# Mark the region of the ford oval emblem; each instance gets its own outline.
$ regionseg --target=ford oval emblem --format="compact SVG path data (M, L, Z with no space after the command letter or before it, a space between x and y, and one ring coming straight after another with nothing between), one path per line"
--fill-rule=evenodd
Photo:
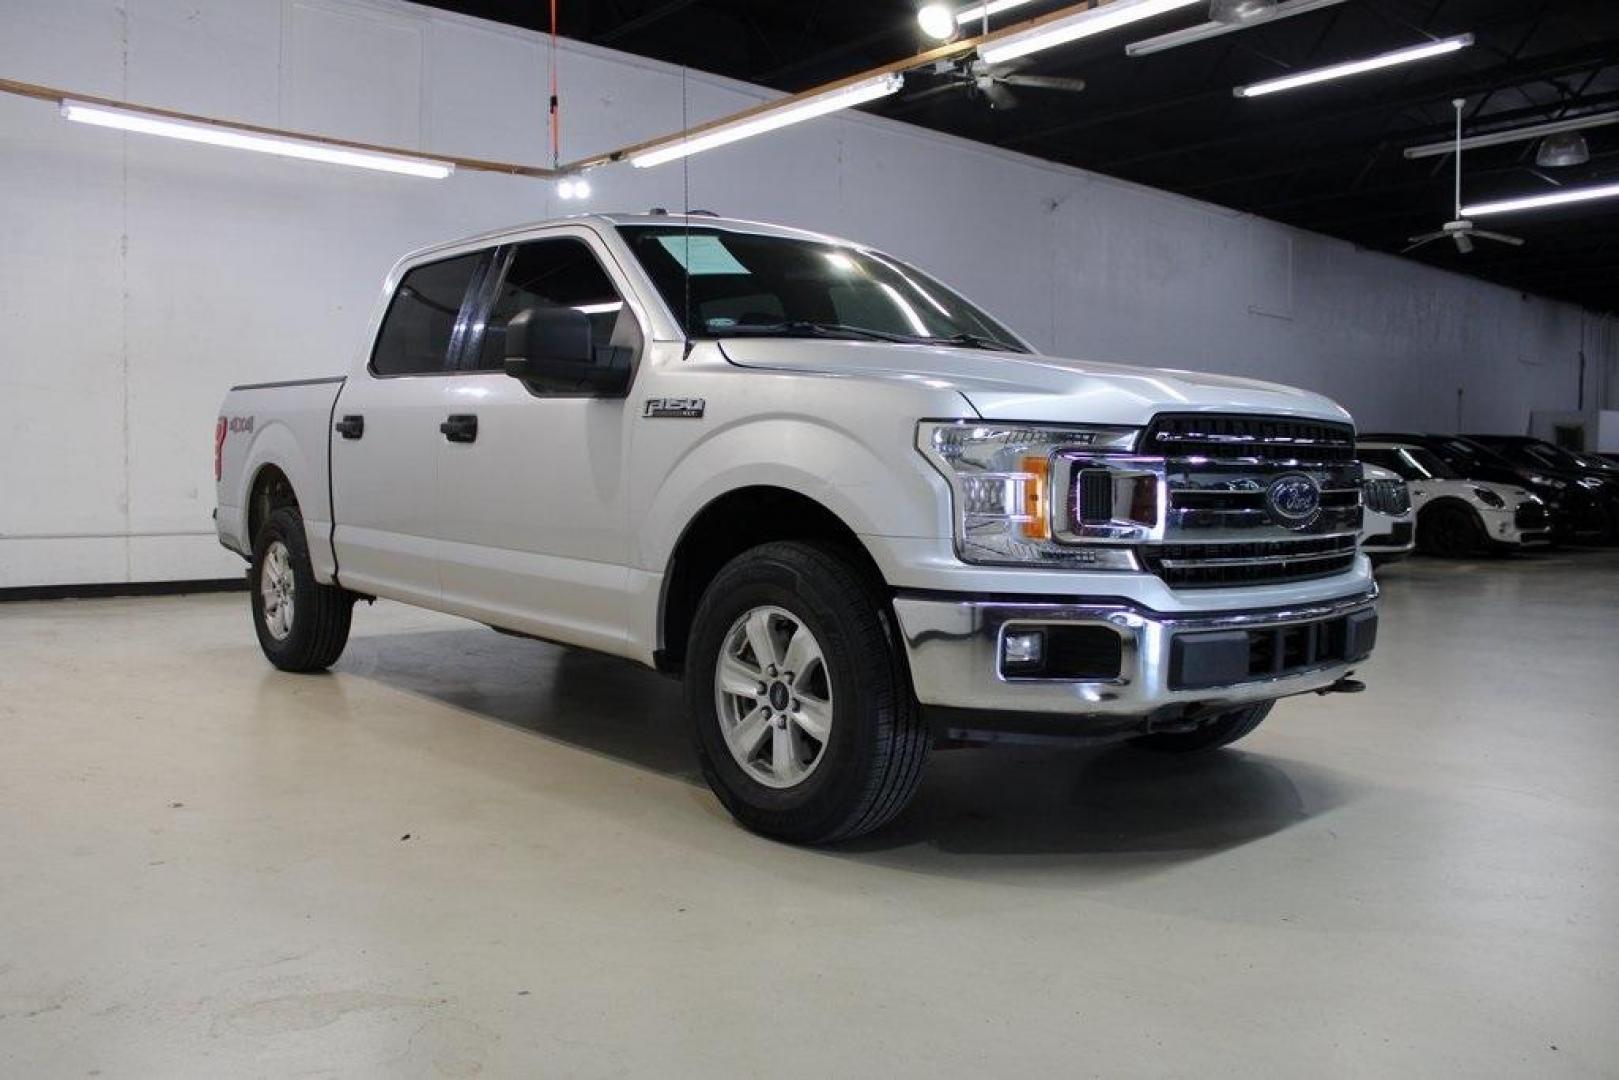
M1315 518L1321 508L1321 489L1316 480L1308 475L1297 473L1290 473L1278 477L1270 483L1266 491L1266 505L1270 515L1276 523L1290 529L1303 528Z

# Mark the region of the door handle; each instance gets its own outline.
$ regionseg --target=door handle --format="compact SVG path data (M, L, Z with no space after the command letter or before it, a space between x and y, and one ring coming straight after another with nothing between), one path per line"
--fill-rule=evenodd
M476 440L478 424L478 416L471 414L458 414L449 416L444 422L440 424L439 429L450 442L457 442L470 443Z
M364 420L362 415L346 415L335 423L334 428L344 438L354 440L362 437L364 429Z

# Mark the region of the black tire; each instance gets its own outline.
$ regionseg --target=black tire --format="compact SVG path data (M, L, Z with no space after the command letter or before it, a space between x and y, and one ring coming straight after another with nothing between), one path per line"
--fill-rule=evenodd
M301 673L323 671L337 661L345 647L349 635L355 596L339 588L318 583L314 577L301 516L296 508L283 506L273 510L265 519L254 541L254 556L248 575L253 621L261 648L269 661L280 670ZM277 545L286 553L292 582L289 622L280 637L267 618L267 601L264 583L267 557Z
M726 809L744 826L763 835L796 843L823 844L855 837L884 825L908 804L918 785L931 740L914 698L888 601L881 587L834 547L802 542L773 542L752 549L726 564L705 591L693 621L685 667L685 690L695 749L705 778ZM819 670L830 693L832 719L809 774L789 787L768 786L749 774L726 740L716 690L718 661L743 619L765 608L778 609L811 632L824 660Z
M1442 504L1428 508L1421 516L1418 531L1418 543L1425 552L1439 557L1456 558L1478 553L1485 545L1485 534L1476 514L1465 505Z
M1138 737L1132 742L1147 749L1168 753L1187 753L1211 750L1231 744L1253 732L1269 714L1274 702L1264 702L1226 713L1190 731L1182 732L1160 732Z

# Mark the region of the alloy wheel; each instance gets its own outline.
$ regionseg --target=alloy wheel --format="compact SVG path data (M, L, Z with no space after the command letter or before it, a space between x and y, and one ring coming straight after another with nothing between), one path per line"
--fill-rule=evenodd
M264 624L271 637L278 641L285 640L293 627L295 582L290 551L282 541L275 540L266 548L260 572L260 589L263 606Z
M716 704L724 740L734 759L752 779L770 788L791 788L807 779L823 759L833 720L833 702L829 675L822 647L801 619L779 606L758 606L740 615L727 633L715 667Z

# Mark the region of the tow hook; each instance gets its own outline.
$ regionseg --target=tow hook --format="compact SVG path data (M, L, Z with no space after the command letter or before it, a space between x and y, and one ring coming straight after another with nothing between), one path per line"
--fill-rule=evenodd
M1366 689L1365 682L1346 676L1328 686L1317 691L1317 694L1323 696L1334 693L1360 693Z

